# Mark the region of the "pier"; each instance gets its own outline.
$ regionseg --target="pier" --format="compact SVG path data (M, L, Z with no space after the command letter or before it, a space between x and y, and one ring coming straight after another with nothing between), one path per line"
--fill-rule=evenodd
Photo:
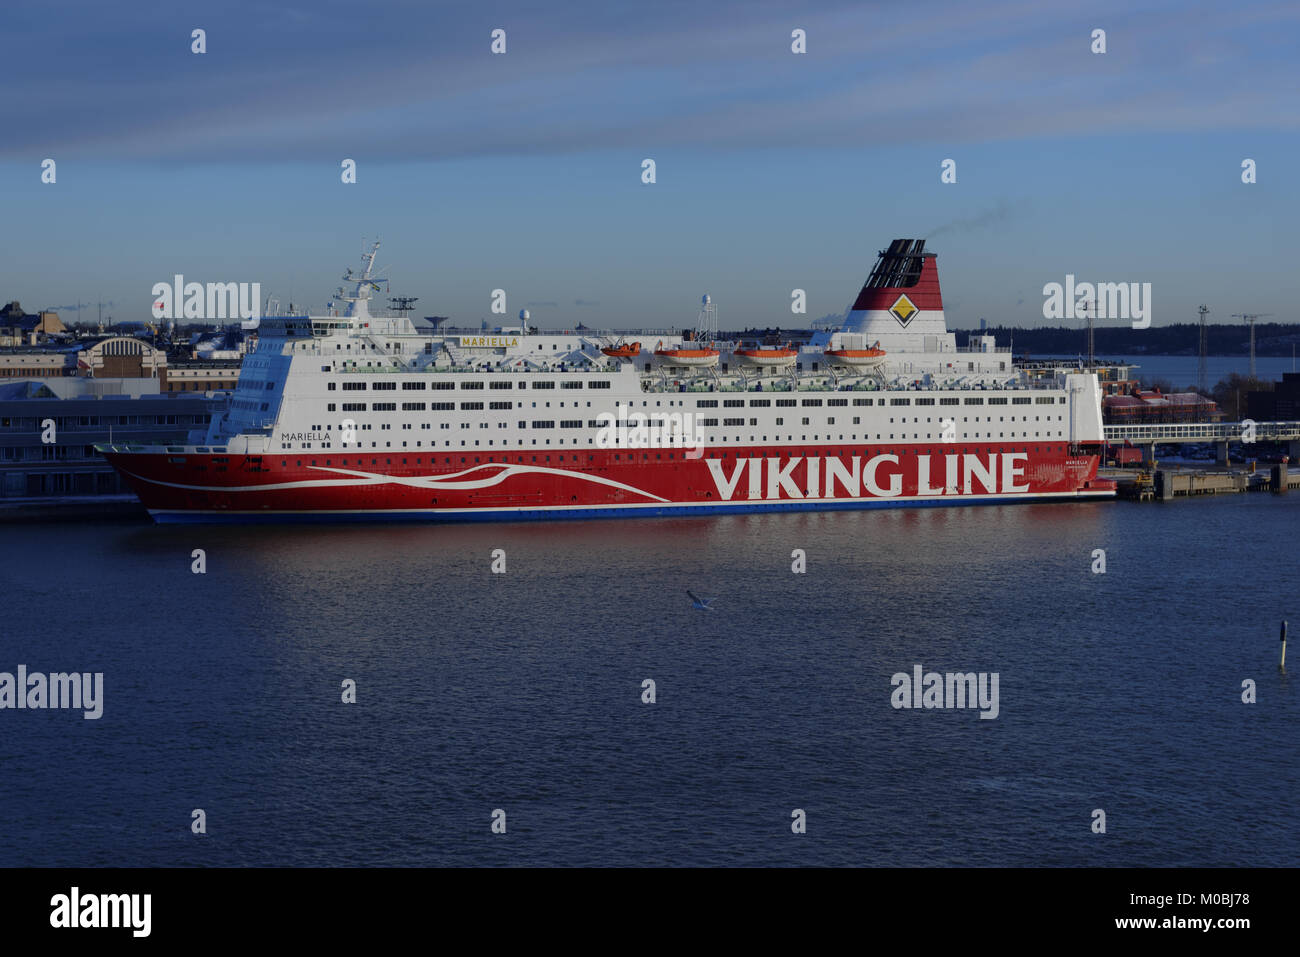
M1099 472L1099 476L1117 482L1117 497L1140 501L1166 501L1182 497L1227 494L1252 491L1268 491L1284 493L1292 489L1300 489L1300 468L1291 469L1280 463L1264 469L1229 469L1164 468L1153 470L1110 469Z
M1175 498L1265 490L1281 493L1300 488L1300 465L1291 468L1290 463L1300 459L1300 421L1258 422L1247 420L1242 422L1166 423L1138 425L1105 425L1106 441L1112 445L1128 444L1142 450L1142 467L1135 469L1102 469L1098 475L1117 482L1117 497L1140 501L1167 501ZM1181 466L1160 468L1155 455L1156 445L1211 444L1215 446L1215 466L1202 468ZM1285 446L1287 458L1259 469L1253 462L1237 469L1229 465L1229 447L1233 442L1248 446L1260 443L1275 443Z

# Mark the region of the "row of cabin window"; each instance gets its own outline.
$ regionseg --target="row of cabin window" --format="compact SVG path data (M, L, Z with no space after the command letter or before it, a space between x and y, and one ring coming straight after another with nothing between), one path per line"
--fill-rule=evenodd
M486 387L482 380L468 380L457 383L450 381L427 381L413 380L400 382L403 391L450 390L458 387L463 390L481 390ZM396 390L399 382L385 380L369 382L363 380L343 382L343 391L363 391L368 388L375 391ZM559 388L569 390L585 388L596 389L610 389L612 384L610 380L595 381L565 380L560 382ZM493 380L488 384L492 390L508 390L513 388L526 389L530 384L525 381L506 380ZM556 389L555 380L532 381L531 386L534 390ZM336 382L328 382L327 389L333 392L336 388Z
M967 396L963 397L926 397L852 398L853 406L871 406L875 404L897 406L967 405L1046 404L1066 403L1065 397L1041 396L1000 397L996 396ZM442 382L408 381L400 383L403 390L450 390L458 387L463 390L480 390L485 387L483 381ZM807 407L826 406L847 406L850 400L846 398L806 398L797 400L792 398L777 398L774 403L779 407L789 407L797 404ZM343 391L396 390L398 383L394 381L354 381L343 383ZM771 407L773 400L768 398L748 399L749 407ZM511 389L515 384L508 380L488 382L491 389ZM555 381L535 381L530 384L533 389L555 389ZM722 407L742 407L746 405L746 399L723 399ZM561 381L560 389L579 389L584 386L580 380ZM594 389L608 389L612 384L608 381L588 381L585 386ZM717 408L717 399L696 400L696 408ZM528 383L519 381L518 388L528 388ZM336 384L332 382L327 384L328 390L335 390ZM274 383L267 383L267 388L273 388Z
M250 411L269 411L269 402L263 402L260 403L254 400L235 398L230 403L232 409Z
M897 439L906 440L910 438L914 440L924 439L933 441L937 437L930 433L923 435L916 433L909 435L905 433L897 434L891 433L887 436L890 441ZM708 440L712 442L720 441L724 443L732 441L731 436L710 436ZM825 441L846 441L845 437L842 433L837 437L828 434ZM765 443L769 440L765 434L759 439L752 434L749 438L750 443L761 441ZM981 436L978 432L973 436L968 433L962 433L962 438L979 440ZM1014 433L1010 436L1013 440L1018 438L1029 439L1028 432L1018 435ZM552 428L555 423L535 423L535 427ZM306 450L313 449L313 442L304 442L301 447ZM508 442L502 439L502 446L518 444L520 440ZM569 424L561 423L561 427L579 427L581 423ZM787 435L784 441L791 442L796 441L793 435ZM326 442L321 444L322 449L331 449L331 443ZM782 441L782 437L776 434L772 440L778 442ZM850 435L848 441L858 441L857 435ZM798 440L805 442L809 441L805 433ZM460 447L466 447L468 440L460 440ZM877 434L875 441L884 440L883 434ZM377 440L370 443L371 448L379 447ZM393 448L393 443L389 441L383 445L387 448ZM453 443L449 440L443 443L445 447L451 447ZM1065 438L1062 430L1056 433L1058 438ZM997 435L1001 440L1007 436L1003 431ZM573 439L571 444L578 445L583 440ZM819 435L815 434L812 441L822 441ZM551 445L551 439L541 440L545 445ZM595 440L587 437L586 444L591 445ZM481 444L480 440L474 440L473 444L476 448ZM1042 438L1040 432L1034 432L1034 438ZM743 436L736 436L735 442L743 441ZM536 446L540 440L532 439L531 444ZM416 441L416 447L422 447L422 441ZM288 448L294 448L293 443L285 443ZM566 440L558 439L558 444L563 445ZM406 448L408 443L403 440L401 447ZM363 425L358 428L369 430L369 426ZM487 440L489 446L494 445L494 440ZM983 438L992 439L992 432ZM436 442L431 442L430 447L436 447ZM864 434L863 441L870 440ZM1052 438L1050 430L1046 437ZM389 426L381 426L386 430ZM522 428L525 423L519 423Z
M428 410L437 411L454 411L458 405L453 402L403 402L400 407L404 411L424 411ZM515 403L504 401L488 403L488 409L495 411L505 411L515 407L524 408L524 403ZM358 411L367 411L367 403L342 403L341 407L343 412ZM368 406L371 411L396 411L396 403L373 403ZM460 402L459 409L466 410L480 411L484 409L484 402ZM336 403L327 403L327 411L336 411ZM548 408L551 403L545 403ZM574 402L575 409L578 403Z
M920 454L916 449L881 449L858 448L827 450L816 449L808 451L790 450L754 455L750 450L735 453L735 458L774 457L796 451L800 457L839 457L845 454L854 455L885 454L899 457ZM636 461L639 454L641 461L648 461L652 453L657 461L675 461L678 454L673 452L615 452L612 461L623 461L623 455L630 462ZM984 447L983 453L1008 452L1030 453L1030 448L1026 446L1020 448ZM468 456L445 456L443 464L471 464ZM953 454L980 454L980 448L963 446L953 450ZM721 459L731 457L731 452L705 452L706 459ZM360 455L352 465L363 466L367 464ZM524 463L529 456L515 455L516 463ZM573 454L568 458L575 463L581 462L581 455ZM507 464L512 456L503 453L499 461ZM413 465L424 466L424 458L417 456ZM430 456L428 464L436 467L438 456ZM338 463L342 468L350 464L345 456ZM378 457L371 457L369 465L380 465ZM304 459L295 459L295 467L304 467ZM334 465L334 459L328 457L325 461L326 468ZM587 463L595 463L595 455L587 454ZM498 462L497 456L487 456L488 463ZM481 456L472 456L473 464L480 464ZM282 457L280 467L288 467L288 459ZM394 465L392 457L385 457L384 464ZM305 460L312 466L318 466L318 459ZM170 460L179 464L184 463L185 458L174 458ZM1042 446L1035 446L1032 452L1042 453ZM531 455L531 462L539 462L539 455ZM566 461L565 455L556 455L558 462ZM541 460L548 463L553 459L546 454ZM401 465L413 464L406 458L402 458ZM681 457L684 461L688 456L683 452Z
M966 372L971 373L976 371L974 362L968 362ZM720 365L721 372L725 372L729 371L729 363L723 361ZM644 372L652 372L652 362L644 362ZM795 364L796 371L803 371L805 367L804 362L800 361ZM811 370L815 372L819 371L820 362L811 362ZM1007 371L1007 363L1003 361L999 363L999 371L1003 372ZM953 369L955 372L960 370ZM952 367L953 363L948 365Z
M938 397L937 403L944 406L961 405L1001 405L1012 404L1016 405L1065 403L1065 398L1048 396L981 397ZM846 398L806 398L802 399L778 398L774 401L777 407L820 407L824 404L830 407L847 406L850 400ZM889 406L935 406L937 397L895 397L888 399ZM851 404L858 406L886 405L886 399L854 398ZM773 399L748 399L748 407L771 407ZM720 403L715 399L696 400L696 408L716 408ZM744 407L747 401L743 399L723 399L722 407Z
M343 412L367 412L367 403L341 403ZM396 403L371 403L368 411L396 411ZM406 402L402 404L402 411L425 411L426 404L421 402ZM455 411L455 403L429 403L431 411ZM666 419L650 416L644 424L648 427L664 427L667 423ZM483 402L461 402L460 410L483 410ZM725 427L744 426L744 418L727 418L722 421ZM512 404L508 402L494 402L489 404L492 410L502 411L511 409ZM705 417L699 421L702 426L718 426L719 419ZM633 427L637 424L627 420L618 420L613 424L618 428ZM588 420L588 427L597 428L603 425L597 420ZM776 417L775 424L779 426L784 424L784 417ZM336 403L328 403L327 411L336 411ZM749 425L758 426L758 418L750 418ZM835 424L834 416L826 418L827 424ZM854 416L851 424L860 424L860 417ZM804 417L801 424L811 424L809 417ZM581 421L573 420L578 423L572 427L581 427ZM525 423L520 421L519 428L525 428ZM963 416L962 421L967 422L970 418ZM981 418L977 416L973 418L977 423ZM889 421L892 425L895 421L892 416ZM1058 421L1063 421L1063 416L1058 416ZM926 422L932 422L931 418L927 417ZM1039 417L1035 415L1035 421L1040 421ZM919 418L914 418L913 422L919 422ZM999 417L999 421L1003 421L1004 417ZM541 427L534 423L534 428ZM1029 422L1028 416L1023 420ZM992 421L991 415L987 421ZM1011 421L1017 420L1012 416Z

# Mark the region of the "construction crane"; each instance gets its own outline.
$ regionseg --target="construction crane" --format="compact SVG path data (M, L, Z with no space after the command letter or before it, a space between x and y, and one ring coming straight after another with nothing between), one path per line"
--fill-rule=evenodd
M1198 309L1200 323L1199 330L1198 391L1203 395L1208 395L1208 365L1207 361L1208 345L1208 337L1207 316L1210 310L1203 303Z
M1087 367L1090 372L1094 370L1095 362L1094 318L1097 311L1097 303L1095 299L1084 300L1081 311L1086 323L1086 329Z
M1256 378L1255 343L1255 331L1254 326L1255 320L1273 315L1270 312L1265 314L1233 314L1232 318L1241 318L1248 323L1250 331L1250 355L1249 374L1251 379Z

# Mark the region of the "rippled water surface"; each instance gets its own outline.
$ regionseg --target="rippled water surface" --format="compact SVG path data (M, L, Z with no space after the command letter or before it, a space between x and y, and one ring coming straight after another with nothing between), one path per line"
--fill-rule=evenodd
M103 671L105 712L97 722L70 711L0 710L0 864L131 865L764 865L1295 865L1300 859L1296 810L1299 712L1295 680L1278 674L1278 622L1288 616L1300 631L1299 497L1258 494L1163 504L1093 503L480 526L176 528L124 522L0 527L6 582L0 671ZM998 672L1001 713L891 708L892 673L928 670ZM712 612L693 609L685 591L715 598ZM206 811L207 835L190 833L193 809ZM791 833L792 809L807 812L807 834ZM207 574L191 573L191 551L206 550ZM1256 681L1258 704L1242 704L1242 680ZM791 573L793 549L807 552L807 574ZM1106 811L1107 834L1090 832L1095 808ZM506 552L506 574L491 574L493 549ZM496 808L506 811L507 834L490 832ZM356 681L356 704L341 702L343 680ZM656 704L641 702L645 678L655 680ZM1106 574L1092 574L1096 548L1105 549Z

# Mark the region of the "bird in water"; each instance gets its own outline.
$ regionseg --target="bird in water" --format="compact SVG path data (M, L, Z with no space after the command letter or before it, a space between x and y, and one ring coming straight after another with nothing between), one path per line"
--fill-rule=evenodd
M711 605L713 598L701 598L695 595L688 589L687 594L691 600L694 608L702 610L712 610Z

